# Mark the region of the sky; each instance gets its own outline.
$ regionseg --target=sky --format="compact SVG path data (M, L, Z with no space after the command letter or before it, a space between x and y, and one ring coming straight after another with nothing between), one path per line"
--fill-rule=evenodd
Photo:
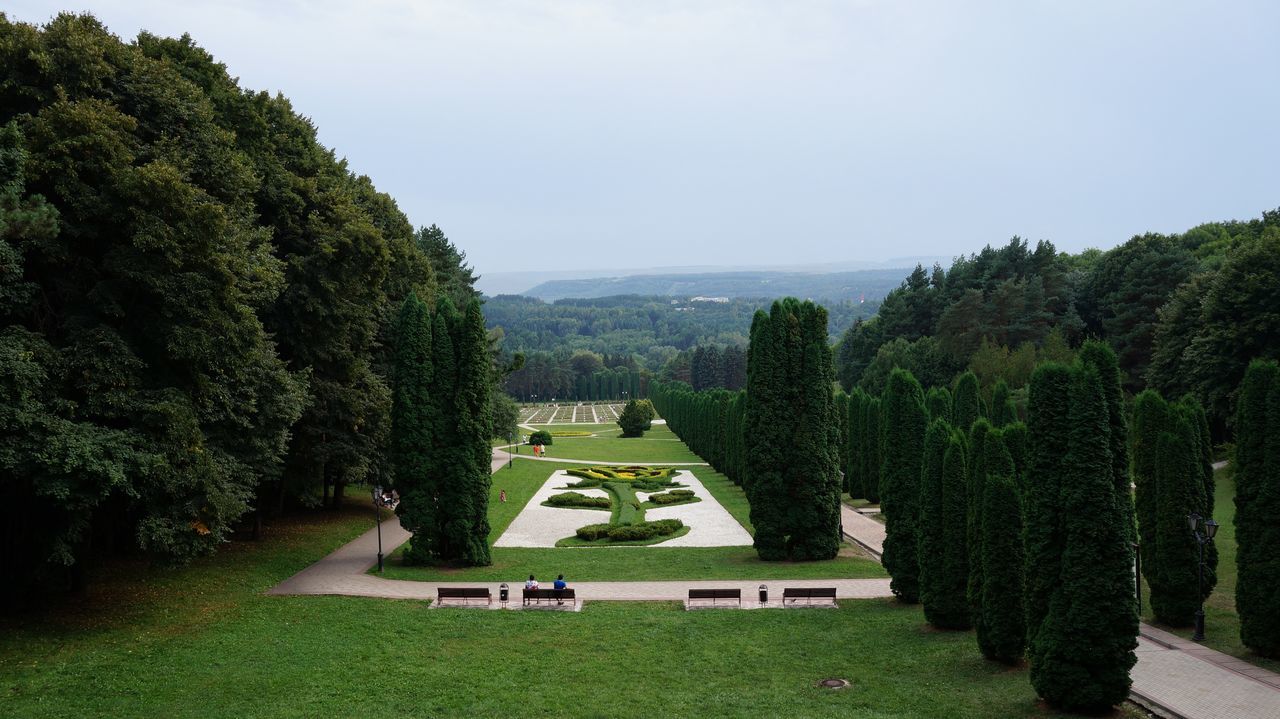
M697 265L794 265L964 254L1015 236L1052 240L1061 251L1112 247L1143 231L1179 232L1207 221L1250 218L1280 205L1280 95L1273 86L1280 63L1280 2L1225 0L1041 0L913 2L909 0L636 2L438 1L65 0L58 3L7 0L9 19L41 23L63 10L92 12L118 36L190 34L248 88L282 93L317 125L320 139L395 199L415 225L439 224L481 273Z

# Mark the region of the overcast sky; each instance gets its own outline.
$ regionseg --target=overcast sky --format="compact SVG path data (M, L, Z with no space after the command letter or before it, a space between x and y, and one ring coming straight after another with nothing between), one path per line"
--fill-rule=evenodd
M1253 217L1280 204L1280 96L1275 85L1280 63L1280 2L1086 0L773 2L295 1L8 0L10 18L41 23L61 9L90 11L126 40L142 29L166 36L189 32L249 88L280 91L317 124L321 140L396 199L415 225L437 223L483 272L704 264L789 264L965 253L1018 236L1051 239L1060 249L1111 247L1143 231L1178 232L1205 221Z

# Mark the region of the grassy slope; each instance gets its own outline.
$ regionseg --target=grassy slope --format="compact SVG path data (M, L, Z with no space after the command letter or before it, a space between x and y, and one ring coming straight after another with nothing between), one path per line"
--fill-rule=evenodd
M1214 542L1219 551L1218 582L1205 605L1205 645L1273 671L1280 672L1280 662L1254 654L1241 643L1239 633L1239 622L1235 611L1234 598L1237 574L1236 568L1235 509L1235 483L1229 469L1216 472L1216 484L1214 514L1220 526ZM1192 628L1172 628L1155 623L1150 613L1149 590L1144 581L1143 596L1143 613L1144 621L1188 638L1192 635Z

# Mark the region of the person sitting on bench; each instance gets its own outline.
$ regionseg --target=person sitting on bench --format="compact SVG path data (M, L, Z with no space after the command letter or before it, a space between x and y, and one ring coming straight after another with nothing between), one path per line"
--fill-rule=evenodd
M553 585L553 589L558 590L563 590L568 586L564 579L563 574L560 574L554 582ZM561 605L564 603L561 599L556 602Z
M525 589L530 590L535 590L539 588L539 584L534 575L531 574L525 584Z

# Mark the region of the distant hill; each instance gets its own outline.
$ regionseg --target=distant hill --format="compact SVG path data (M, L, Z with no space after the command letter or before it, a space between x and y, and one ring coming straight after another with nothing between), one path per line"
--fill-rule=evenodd
M658 274L582 279L561 279L544 282L520 294L549 301L568 298L595 298L624 295L688 297L769 298L789 296L826 301L857 300L864 295L867 300L879 299L899 285L912 268L903 267L826 273L762 271L720 272L689 274Z

